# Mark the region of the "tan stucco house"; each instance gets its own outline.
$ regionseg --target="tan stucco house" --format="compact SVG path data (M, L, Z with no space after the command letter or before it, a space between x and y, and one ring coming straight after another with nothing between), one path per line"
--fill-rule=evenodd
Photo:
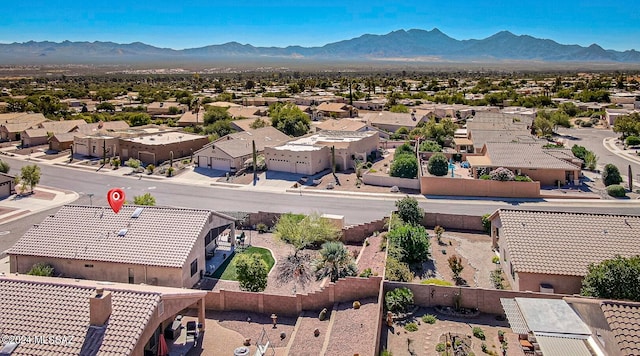
M46 263L54 267L57 274L73 278L91 279L134 284L140 283L165 286L190 288L198 282L205 270L205 247L214 241L218 234L228 228L234 230L234 219L223 214L205 210L134 206L126 205L116 214L109 208L94 206L79 206L67 205L27 231L7 253L10 257L10 272L27 273L35 263Z
M613 258L617 255L628 257L640 255L640 245L637 240L640 235L640 216L633 216L545 211L535 211L499 209L489 217L494 248L498 249L502 268L513 290L522 291L543 291L564 294L575 294L580 292L583 277L587 274L589 265Z
M10 274L0 277L0 324L4 336L20 336L20 342L12 343L5 337L0 354L16 356L31 355L106 355L122 356L158 354L159 338L166 326L172 323L175 317L187 308L197 309L199 323L205 328L205 311L204 307L206 291L113 283L74 279Z
M321 132L299 138L283 145L265 148L265 161L269 170L309 175L331 168L331 148L335 147L336 170L344 170L354 168L356 160L365 161L367 156L377 150L379 139L378 132L374 131L357 132L349 131L321 131Z
M197 167L214 169L218 170L235 172L242 169L246 160L252 158L253 152L253 146L252 142L255 142L256 152L260 154L268 147L279 145L283 144L291 139L290 137L270 125L262 128L230 134L206 145L201 149L194 152L194 161Z

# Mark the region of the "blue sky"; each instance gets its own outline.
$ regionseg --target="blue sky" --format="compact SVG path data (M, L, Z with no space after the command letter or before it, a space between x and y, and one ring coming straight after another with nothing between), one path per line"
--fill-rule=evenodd
M58 42L63 40L80 41L110 41L125 43L138 41L157 46L177 49L197 47L234 41L260 46L281 46L292 45L315 46L359 36L366 33L384 34L394 30L416 28L429 30L436 27L455 39L484 38L502 30L508 30L516 34L528 34L535 37L552 39L564 44L576 44L587 46L596 42L606 49L626 50L634 48L640 51L640 7L635 1L523 0L505 1L463 0L381 1L376 0L264 1L239 0L224 2L199 0L165 1L130 0L126 1L32 0L11 2L0 17L0 43L49 40Z

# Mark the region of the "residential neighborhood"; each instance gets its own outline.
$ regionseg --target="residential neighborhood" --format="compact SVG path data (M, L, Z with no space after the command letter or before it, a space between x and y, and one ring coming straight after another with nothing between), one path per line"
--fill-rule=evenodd
M640 351L639 234L640 224L640 88L634 73L516 73L501 75L456 72L434 73L352 74L248 71L239 73L143 74L104 74L104 82L88 76L10 79L1 77L0 162L0 355L58 354L63 355L415 355L637 355ZM122 206L112 210L115 191Z

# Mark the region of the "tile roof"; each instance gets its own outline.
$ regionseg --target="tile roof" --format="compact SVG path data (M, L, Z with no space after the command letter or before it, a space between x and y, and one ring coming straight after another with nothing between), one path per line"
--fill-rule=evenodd
M562 150L556 149L552 150L543 148L541 143L494 142L487 142L485 144L492 166L498 167L515 168L550 169L575 170L579 170L581 166L570 163L566 160L558 157L563 157ZM568 153L563 155L571 159Z
M63 133L72 131L74 128L82 126L87 124L86 120L79 119L77 120L70 120L52 121L44 122L39 126L44 129L48 132L57 133Z
M117 215L110 208L66 205L62 207L59 211L28 230L7 253L17 255L41 256L92 261L100 261L182 268L198 237L208 223L210 215L215 213L210 211L178 208L144 207L138 218L130 218L137 206L125 205ZM127 229L126 236L117 236L122 229Z
M613 258L617 255L628 257L640 254L640 216L540 211L534 211L501 209L494 214L491 219L499 218L502 225L500 236L509 252L514 270L520 272L580 276L586 275L589 264Z
M33 129L28 129L24 131L25 135L23 135L31 138L40 137L47 137L48 134L46 130L44 129L37 128Z
M215 141L207 145L201 150L194 152L196 155L203 151L210 150L212 146L223 151L232 158L236 158L251 155L253 150L251 141L255 141L256 147L256 151L263 151L265 147L271 147L281 145L291 140L291 138L275 128L271 126L267 126L258 129L230 134Z
M356 131L360 130L367 125L363 122L358 120L348 119L344 119L336 120L332 119L328 119L324 121L315 125L318 128L322 130L345 131Z
M340 113L345 112L349 110L348 105L344 103L326 102L322 102L315 108L319 111L336 112Z
M265 117L261 117L253 119L243 119L233 120L231 123L234 127L241 131L249 131L256 130L250 126L257 120L263 120L269 126L271 126L271 119L267 116L263 116Z
M606 319L623 355L627 356L636 355L640 355L640 303L626 303L610 301L606 301L601 304L601 308Z
M228 107L227 111L233 119L238 119L242 117L251 119L252 118L254 119L260 116L261 111L262 112L261 108L254 106L247 107Z
M375 126L378 125L387 125L402 126L406 127L410 129L416 127L421 120L418 116L413 116L409 113L396 113L385 111L380 111L382 112L368 113L363 116L363 121L368 122Z
M130 355L134 349L157 307L161 297L160 293L126 291L122 290L112 291L112 312L106 326L100 327L90 326L90 299L95 293L95 288L76 286L69 283L41 282L34 281L28 278L9 276L0 278L0 334L31 337L33 342L22 342L11 355L53 355ZM67 337L68 343L48 344L35 342L35 337L43 337L56 336Z

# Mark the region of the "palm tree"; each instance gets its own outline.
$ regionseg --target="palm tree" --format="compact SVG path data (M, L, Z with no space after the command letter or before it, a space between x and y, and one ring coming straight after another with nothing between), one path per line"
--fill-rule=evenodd
M348 276L355 276L357 273L357 267L347 248L340 242L332 242L334 241L324 243L320 251L320 258L313 262L317 280L320 280L326 277L330 277L331 282L335 282L340 278Z

